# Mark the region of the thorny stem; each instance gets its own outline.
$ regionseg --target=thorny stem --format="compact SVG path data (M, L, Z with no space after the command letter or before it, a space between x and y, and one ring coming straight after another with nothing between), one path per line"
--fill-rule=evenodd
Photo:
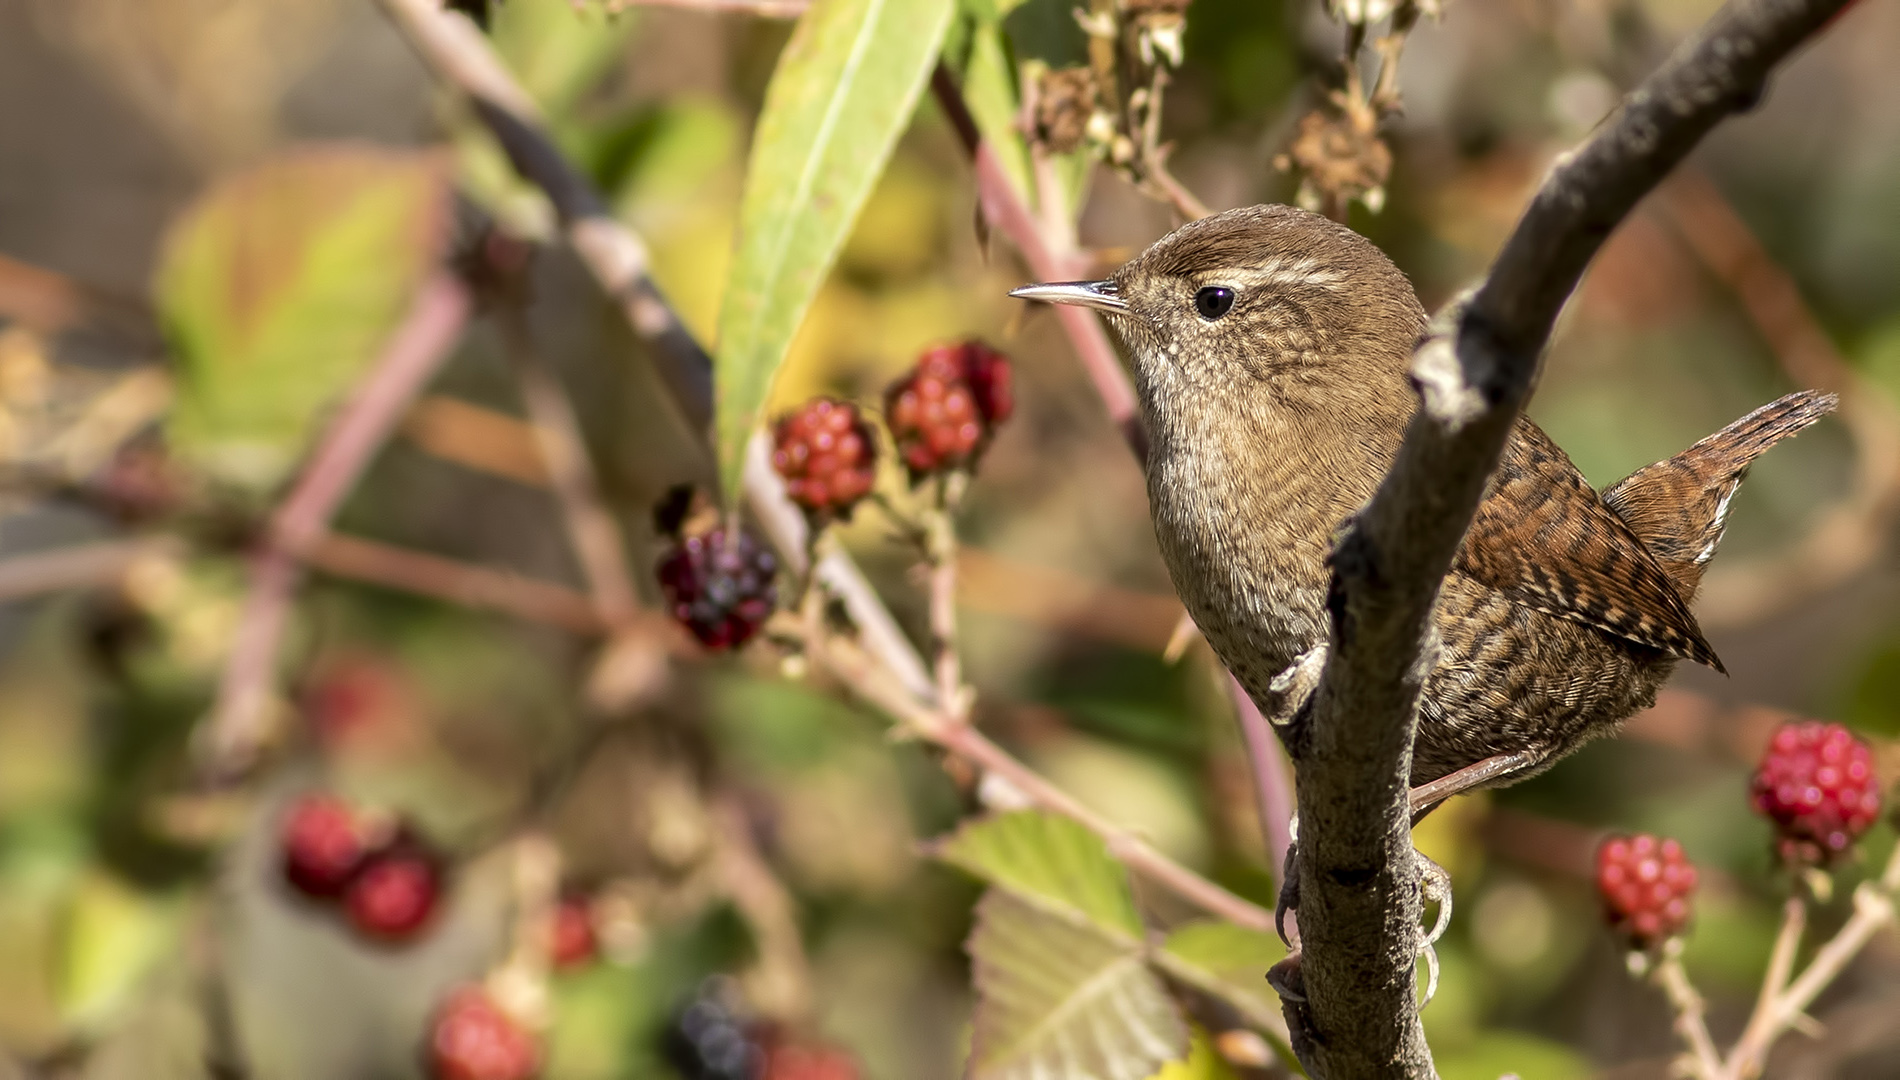
M1723 1080L1723 1067L1706 1025L1706 1009L1703 999L1690 982L1680 960L1680 939L1671 939L1665 947L1664 953L1653 974L1656 983L1668 997L1675 1011L1675 1029L1688 1048L1691 1073L1697 1080Z
M217 700L201 745L206 772L216 778L247 768L265 740L270 719L271 686L292 600L301 576L300 562L327 530L327 523L416 396L448 356L466 326L473 305L464 284L444 273L423 283L403 324L392 334L370 374L360 382L325 433L292 490L273 515L263 545L252 561L251 582L231 654L223 669Z
M968 759L1002 779L1036 805L1069 818L1103 838L1111 853L1133 870L1210 913L1252 930L1271 931L1274 922L1269 912L1180 865L1139 838L1097 814L1003 750L974 727L911 694L863 650L847 639L833 635L809 644L810 655L836 679L898 720L902 734L915 736Z
M937 499L928 516L925 556L929 574L929 614L938 705L948 717L961 724L968 721L968 695L964 689L956 613L958 544L954 516L968 481L968 473L958 470L940 478L936 487Z
M1754 1045L1766 1045L1772 1041L1778 1000L1785 990L1792 975L1798 948L1806 927L1808 910L1805 896L1797 892L1785 901L1781 923L1754 1009L1729 1064L1731 1070L1739 1064L1742 1048Z
M1758 1005L1759 1024L1753 1019L1732 1051L1723 1076L1726 1080L1750 1080L1759 1075L1774 1041L1785 1031L1800 1025L1814 999L1841 974L1877 931L1895 920L1896 897L1900 895L1900 845L1896 847L1879 879L1861 883L1853 897L1854 913L1831 940L1819 948L1806 969L1786 989L1774 995L1765 1009Z

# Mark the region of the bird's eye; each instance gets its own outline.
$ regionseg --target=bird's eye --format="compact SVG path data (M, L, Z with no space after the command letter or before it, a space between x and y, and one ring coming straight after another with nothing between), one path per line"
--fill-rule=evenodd
M1194 302L1197 312L1205 319L1214 320L1224 316L1232 307L1235 297L1234 291L1230 288L1218 286L1208 286L1197 291Z

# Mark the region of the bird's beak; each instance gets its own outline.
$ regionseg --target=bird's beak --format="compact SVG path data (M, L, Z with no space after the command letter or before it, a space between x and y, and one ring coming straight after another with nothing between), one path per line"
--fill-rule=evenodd
M1118 285L1112 280L1045 283L1027 285L1009 292L1011 297L1048 303L1075 305L1108 312L1125 312L1129 307L1118 295Z

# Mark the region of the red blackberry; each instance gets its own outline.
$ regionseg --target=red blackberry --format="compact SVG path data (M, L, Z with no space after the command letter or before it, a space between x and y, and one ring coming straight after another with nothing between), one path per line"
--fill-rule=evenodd
M1008 358L977 341L928 348L920 357L915 370L889 387L886 397L887 424L913 480L932 473L969 466L979 457L995 427L1013 412L1012 376Z
M285 817L280 832L284 876L291 885L304 894L316 898L331 898L341 895L361 866L369 849L358 815L344 802L328 795L314 794L297 799Z
M553 915L549 950L552 963L557 968L572 968L588 963L598 954L598 944L591 908L586 899L578 896L565 896L557 903Z
M769 1040L759 1080L858 1080L860 1074L856 1059L849 1053L836 1047L813 1043L799 1043L784 1039Z
M849 403L819 397L779 420L775 429L774 469L786 480L789 498L814 516L848 516L855 503L871 491L875 481L875 437L855 406Z
M663 1035L662 1051L683 1080L762 1080L765 1051L759 1044L756 1030L735 1013L714 986L704 990L677 1013Z
M1690 913L1690 899L1696 886L1697 873L1677 841L1641 834L1632 837L1612 836L1598 847L1596 863L1597 884L1610 924L1626 933L1638 948L1647 948L1679 933L1686 926Z
M414 936L434 915L440 895L441 877L435 858L412 844L399 845L370 857L344 893L344 905L352 925L365 936L387 943L398 943Z
M681 539L658 565L659 582L675 618L684 625L709 649L735 649L755 635L776 606L776 557L743 529L730 541L724 528Z
M504 1011L481 987L468 987L451 994L438 1011L431 1026L428 1054L429 1074L436 1080L529 1080L539 1070L541 1054L537 1038Z
M1777 848L1782 858L1790 864L1822 866L1844 853L1879 816L1881 798L1870 747L1839 724L1814 721L1784 723L1776 732L1751 782L1752 807L1772 821L1777 831Z

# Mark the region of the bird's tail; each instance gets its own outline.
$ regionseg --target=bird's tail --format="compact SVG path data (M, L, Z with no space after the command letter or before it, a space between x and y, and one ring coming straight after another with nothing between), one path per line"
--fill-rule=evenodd
M1604 491L1602 497L1661 562L1686 601L1693 595L1708 561L1722 537L1731 500L1752 461L1776 443L1803 430L1833 410L1839 402L1836 394L1810 390L1789 394L1750 413L1671 458L1640 469Z

